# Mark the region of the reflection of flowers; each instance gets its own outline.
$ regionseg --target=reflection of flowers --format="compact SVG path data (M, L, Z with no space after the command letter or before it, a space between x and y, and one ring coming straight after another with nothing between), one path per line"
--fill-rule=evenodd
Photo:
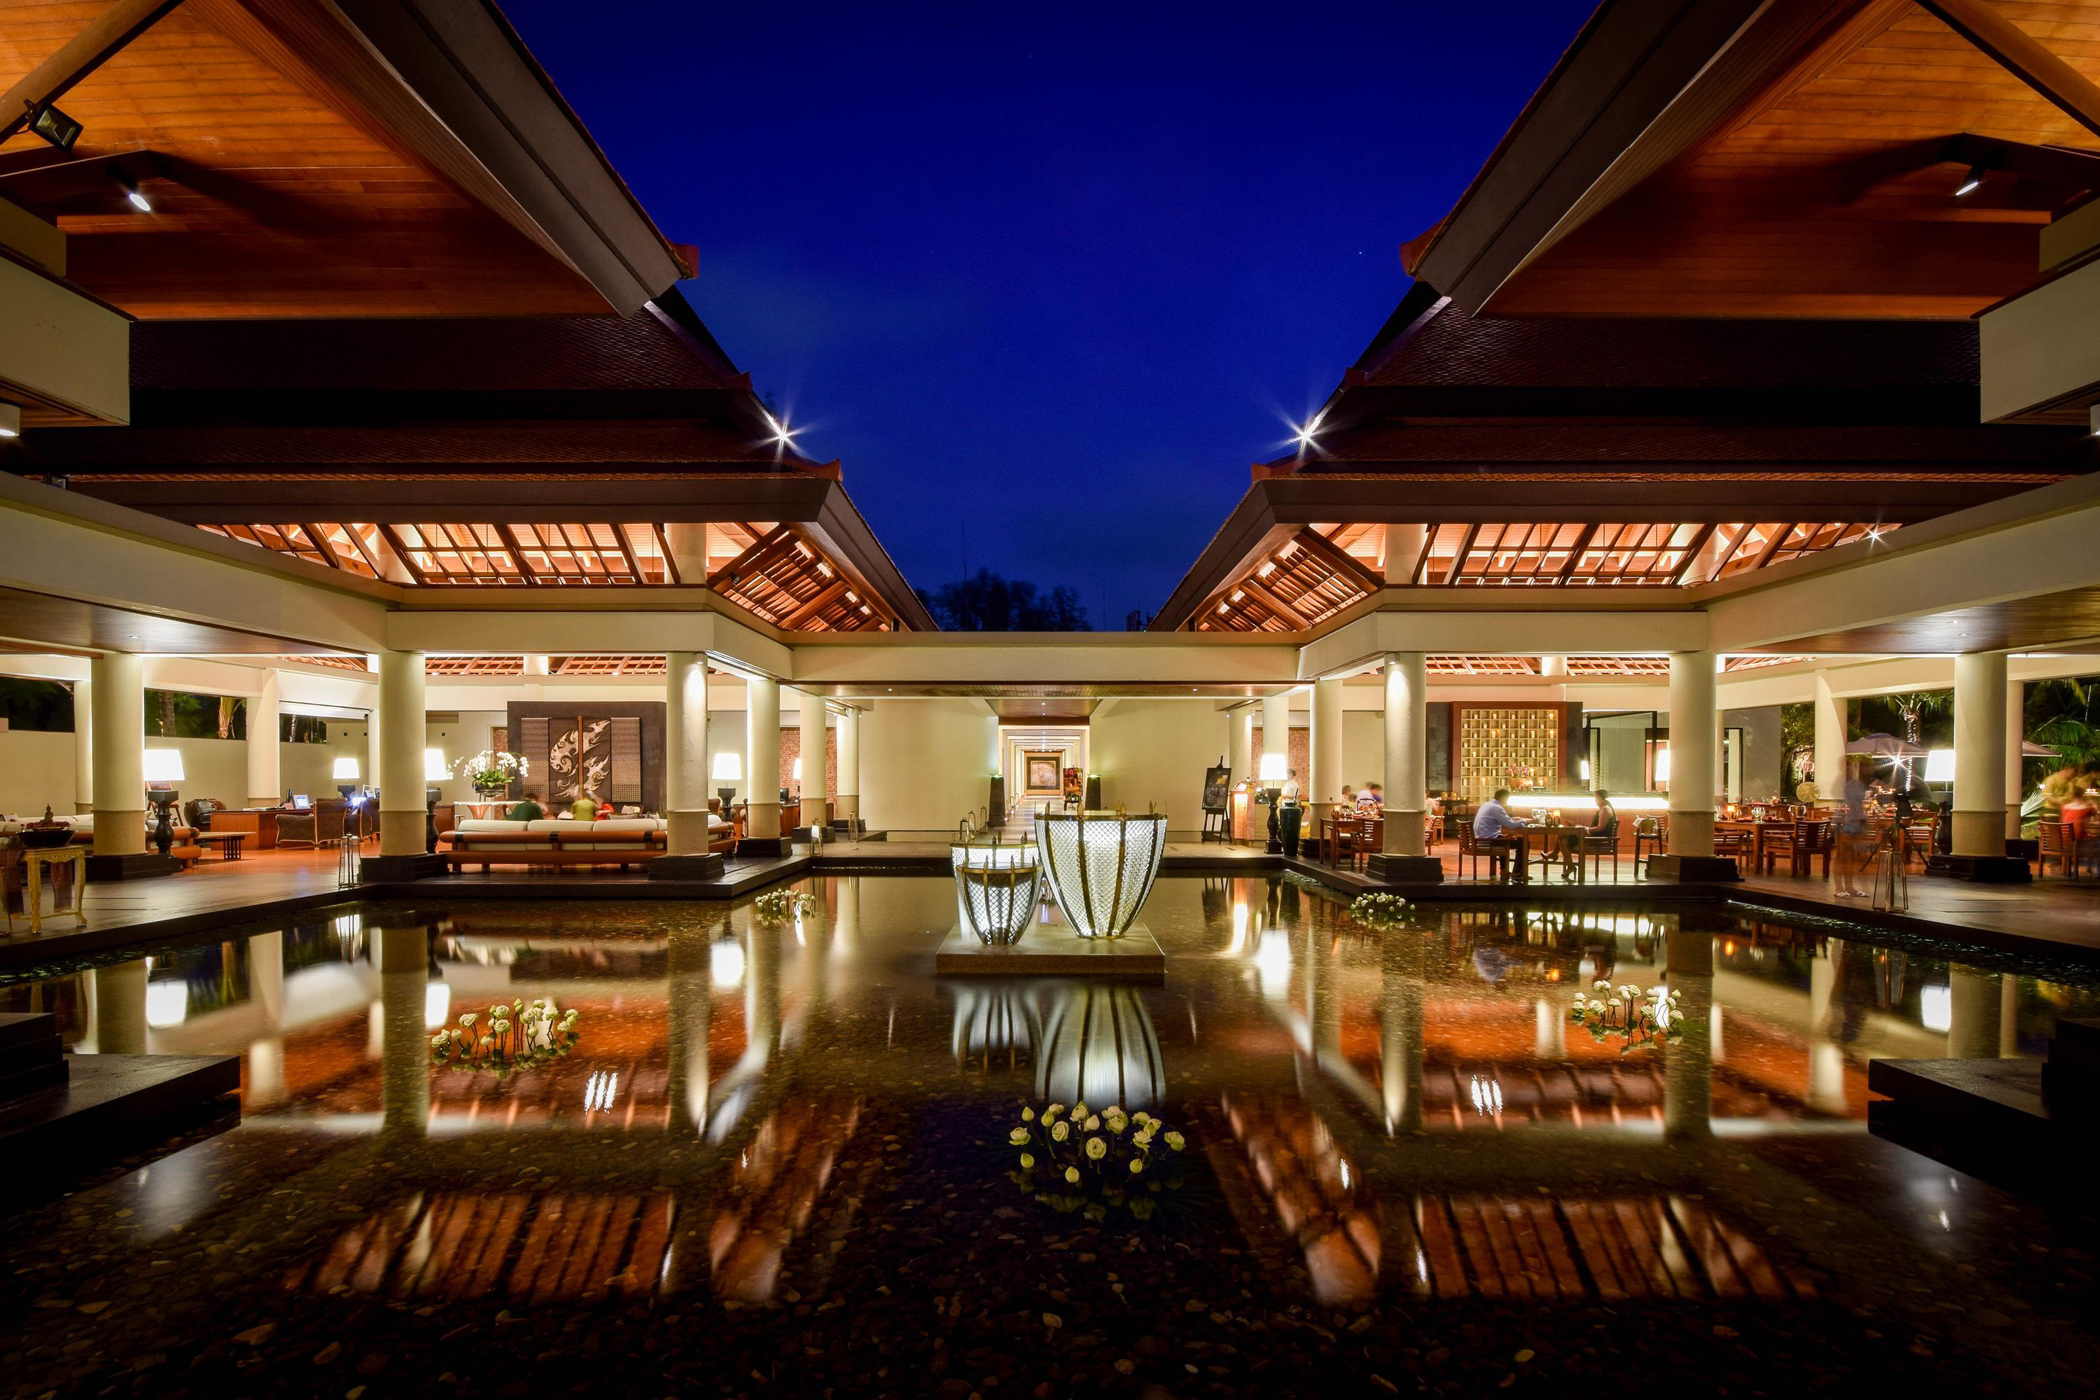
M1409 901L1392 893L1367 893L1358 896L1350 903L1348 911L1352 921L1371 927L1389 927L1407 922L1412 915Z
M522 1000L490 1006L486 1030L477 1038L474 1033L482 1018L478 1012L462 1013L457 1026L438 1031L430 1040L432 1062L440 1066L492 1072L500 1076L568 1055L581 1035L575 1028L578 1012L574 1009L559 1014L550 999L540 998L528 1003Z
M782 888L766 892L754 899L753 908L760 918L769 922L780 922L815 909L815 898L807 892Z
M1570 1018L1589 1029L1594 1039L1601 1042L1614 1035L1625 1038L1621 1053L1665 1045L1684 1036L1683 1014L1667 988L1658 986L1645 991L1633 984L1614 985L1600 978L1594 985L1595 996L1577 992Z
M1022 1122L1008 1133L1011 1146L1037 1148L1019 1154L1019 1169L1008 1175L1024 1193L1062 1213L1080 1213L1095 1221L1104 1220L1112 1210L1127 1208L1134 1219L1148 1220L1156 1210L1158 1193L1180 1189L1183 1180L1179 1156L1186 1142L1178 1132L1166 1132L1159 1120L1143 1110L1130 1113L1115 1105L1095 1115L1079 1102L1066 1118L1062 1104L1049 1104L1038 1118L1032 1110L1024 1108ZM1073 1123L1085 1130L1105 1124L1113 1125L1111 1136L1074 1137ZM1127 1134L1122 1129L1134 1124L1138 1131Z

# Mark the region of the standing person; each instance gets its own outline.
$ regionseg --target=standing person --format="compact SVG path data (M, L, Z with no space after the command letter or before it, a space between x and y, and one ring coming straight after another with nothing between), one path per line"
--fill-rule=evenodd
M1871 849L1869 842L1869 825L1866 812L1867 786L1864 775L1865 759L1848 759L1840 804L1835 816L1835 838L1839 855L1833 866L1833 882L1838 886L1835 892L1838 897L1864 897L1870 892L1862 887L1861 875Z
M522 800L512 806L506 815L506 820L517 821L532 821L544 819L546 815L538 800L539 796L538 791L528 789L523 795Z
M1295 768L1288 771L1287 779L1281 790L1282 801L1287 805L1297 805L1301 794L1301 786L1298 781L1298 776Z
M1510 794L1508 789L1501 788L1475 813L1473 829L1476 842L1483 841L1495 843L1490 853L1491 868L1506 868L1510 855L1514 854L1517 861L1515 878L1522 880L1525 857L1520 837L1512 851L1507 832L1524 830L1526 824L1511 816L1504 805Z

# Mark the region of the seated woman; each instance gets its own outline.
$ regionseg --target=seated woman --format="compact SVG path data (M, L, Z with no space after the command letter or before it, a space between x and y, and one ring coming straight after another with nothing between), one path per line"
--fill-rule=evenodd
M1610 801L1608 792L1599 788L1594 794L1596 806L1585 832L1588 836L1606 838L1616 841L1618 820L1616 812Z

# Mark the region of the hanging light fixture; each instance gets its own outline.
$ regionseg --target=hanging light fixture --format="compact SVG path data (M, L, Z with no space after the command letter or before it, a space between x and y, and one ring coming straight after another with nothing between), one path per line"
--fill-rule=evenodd
M1139 814L1084 812L1039 812L1035 818L1036 844L1044 872L1056 901L1075 933L1084 938L1113 938L1122 936L1135 920L1155 880L1164 846L1168 817L1163 813Z

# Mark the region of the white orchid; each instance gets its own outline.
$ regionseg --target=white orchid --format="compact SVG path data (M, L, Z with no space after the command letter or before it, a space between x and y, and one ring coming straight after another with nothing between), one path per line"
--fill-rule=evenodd
M472 1028L476 1023L479 1017L474 1013L470 1012L461 1015L459 1019L459 1025L463 1028Z
M1035 1165L1035 1159L1032 1154L1024 1152L1019 1157L1020 1164L1023 1169L1032 1169Z
M1032 1108L1028 1107L1024 1107L1021 1116L1023 1122L1030 1122L1034 1120L1034 1112Z
M1083 1126L1087 1132L1095 1132L1100 1129L1102 1120L1099 1114L1087 1116Z
M1078 1184L1080 1180L1080 1173L1076 1167L1068 1167L1064 1174L1066 1181L1071 1184Z

